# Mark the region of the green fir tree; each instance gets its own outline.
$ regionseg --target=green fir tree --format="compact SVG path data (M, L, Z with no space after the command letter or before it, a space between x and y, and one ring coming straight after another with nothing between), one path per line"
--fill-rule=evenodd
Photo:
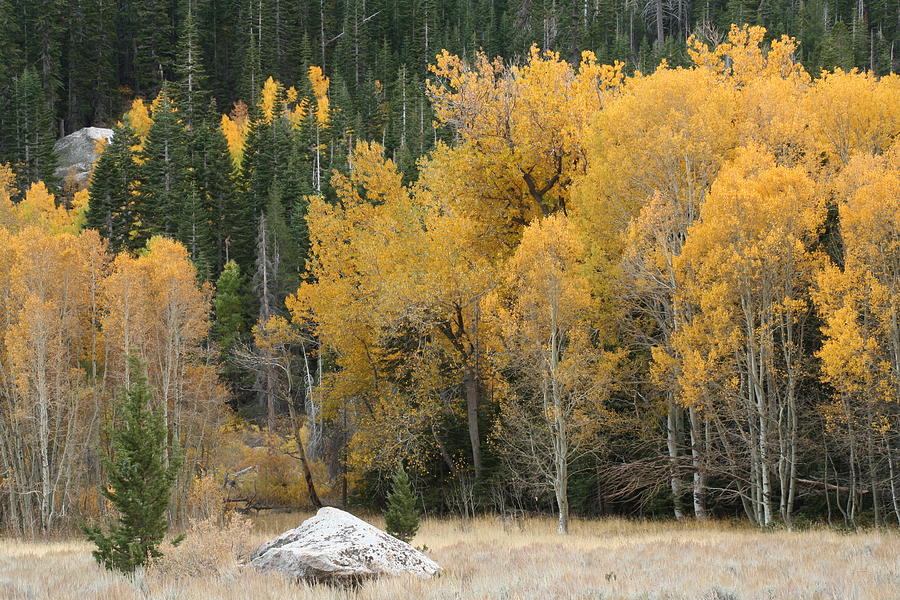
M419 512L416 506L416 498L409 478L404 468L400 465L393 475L391 491L388 496L388 507L384 514L386 530L388 533L401 540L408 543L413 539L419 527Z
M100 526L82 526L83 532L98 548L92 553L95 559L106 568L128 573L162 555L159 548L168 528L166 513L169 507L171 492L182 461L180 452L168 452L166 425L161 411L150 407L151 395L146 378L142 373L140 363L135 359L129 359L130 382L117 408L118 421L108 429L112 446L111 456L104 459L108 481L101 493L117 508L118 519L108 524L106 533Z
M107 239L112 250L116 252L125 249L135 250L138 246L133 243L131 235L134 225L133 202L139 175L139 167L135 160L135 153L131 148L137 144L137 138L133 129L125 122L114 129L112 138L96 163L91 179L89 191L89 202L86 218L86 228L96 230Z
M141 185L137 200L138 236L141 246L154 235L164 235L168 237L178 237L182 242L190 243L186 237L196 224L193 220L201 213L193 211L194 205L190 201L191 193L188 168L189 160L186 131L169 92L165 90L160 93L153 114L153 121L142 150Z

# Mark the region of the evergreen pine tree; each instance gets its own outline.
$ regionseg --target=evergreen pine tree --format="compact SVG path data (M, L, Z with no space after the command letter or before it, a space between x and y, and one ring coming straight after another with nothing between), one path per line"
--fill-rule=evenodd
M12 78L21 71L23 60L23 53L21 35L22 29L15 16L14 3L10 0L0 0L0 24L2 24L3 35L0 35L0 98L10 89Z
M215 320L210 334L217 346L222 366L222 374L231 387L233 398L236 406L246 406L252 402L253 377L251 373L236 360L233 351L246 335L248 328L247 305L247 278L242 274L239 265L232 260L226 263L216 282L216 291L213 303Z
M209 102L208 83L203 61L197 21L197 0L185 0L184 7L184 15L181 27L176 70L178 77L178 104L185 124L189 130L193 130L199 121L203 119Z
M245 296L246 282L237 263L231 259L224 267L216 283L216 292L214 300L215 320L213 327L213 336L218 343L223 355L227 355L240 340L241 336L246 332Z
M116 84L115 29L108 25L116 19L116 4L103 0L84 0L69 3L69 28L64 49L63 63L65 67L64 77L66 92L62 99L65 105L65 128L68 133L85 126L90 126L118 116L113 107Z
M844 22L838 22L834 26L824 40L821 46L820 64L823 69L833 70L838 67L846 70L852 68L854 62L852 42L850 31Z
M206 116L198 122L190 134L190 163L191 183L197 194L203 211L204 223L198 223L197 231L202 234L199 238L201 245L201 253L208 264L210 277L216 277L230 258L228 251L228 231L244 226L240 215L230 215L237 192L234 174L234 168L223 132L214 119L216 114L215 103L211 103Z
M177 38L174 25L173 10L177 4L162 0L142 0L134 4L133 22L129 24L129 30L133 32L133 52L132 60L136 90L145 94L149 94L156 90L167 80L172 78L176 61Z
M107 147L98 159L91 178L89 190L89 202L86 218L86 228L95 229L109 241L111 249L116 252L125 249L134 249L138 246L132 242L131 233L134 226L133 197L139 174L132 147L138 143L133 129L125 122L117 126Z
M138 237L141 247L151 236L160 234L170 237L179 236L183 242L190 242L184 237L196 224L189 221L197 217L188 201L191 196L190 182L188 175L188 156L186 131L180 120L169 91L163 90L154 104L153 121L142 150L141 181L140 191L137 197L136 216L139 222Z
M171 493L181 461L181 454L173 453L167 457L167 430L161 411L150 408L151 394L137 359L129 359L131 381L118 407L120 422L109 428L113 454L104 460L108 481L102 493L116 508L119 514L116 522L109 523L106 534L99 526L82 526L83 531L98 548L92 554L96 560L108 569L129 572L160 556L159 546L168 528L166 513L169 506Z
M416 499L408 476L401 464L393 474L392 489L388 496L388 507L384 514L386 531L395 537L408 543L415 535L419 527L419 514L416 504Z
M27 68L13 78L12 85L5 95L5 100L0 108L0 124L0 162L10 162L15 172L19 189L22 193L34 182L42 180L53 190L55 182L54 173L56 162L53 146L55 141L53 113L38 72L32 68Z

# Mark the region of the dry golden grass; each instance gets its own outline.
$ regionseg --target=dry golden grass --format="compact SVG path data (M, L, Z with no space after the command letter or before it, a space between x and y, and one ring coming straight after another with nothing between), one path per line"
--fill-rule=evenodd
M552 519L535 519L510 525L488 517L467 523L456 520L425 521L413 544L429 546L429 554L445 568L443 576L429 581L401 578L374 581L354 591L296 585L276 576L264 575L227 565L215 574L196 577L177 577L153 570L130 579L106 572L92 562L88 544L76 541L31 542L0 538L0 598L7 600L67 599L90 600L174 599L197 600L215 599L380 600L412 598L419 600L517 599L696 599L711 600L784 599L897 600L900 596L900 533L883 531L846 534L825 530L765 532L722 524L633 523L621 520L574 521L571 536L558 536ZM273 515L255 520L251 542L255 544L299 523L306 515Z

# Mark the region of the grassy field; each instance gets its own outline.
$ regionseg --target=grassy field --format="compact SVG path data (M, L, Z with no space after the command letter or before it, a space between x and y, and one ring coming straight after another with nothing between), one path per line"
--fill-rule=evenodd
M619 520L576 521L568 537L557 536L553 519L538 519L507 525L497 519L482 518L473 522L426 520L413 544L427 546L429 555L445 568L442 577L424 581L404 577L371 582L354 591L295 585L277 577L237 568L235 560L226 559L217 573L185 577L151 570L130 579L103 571L92 561L87 543L71 540L34 542L0 538L0 598L5 600L72 599L191 599L399 600L540 599L669 599L712 600L783 599L897 600L900 596L900 535L896 532L840 533L826 530L765 532L722 524L637 523ZM275 515L254 521L248 545L257 544L300 522L303 515Z

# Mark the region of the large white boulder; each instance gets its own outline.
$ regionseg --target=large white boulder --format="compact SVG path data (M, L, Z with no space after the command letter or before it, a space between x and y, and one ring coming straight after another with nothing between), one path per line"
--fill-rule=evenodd
M79 130L58 140L54 145L54 150L57 160L57 167L54 174L61 183L70 176L79 187L86 186L93 165L98 156L97 148L101 140L109 141L113 134L113 130L99 127L87 127Z
M354 583L385 575L397 575L408 573L424 578L432 577L440 573L441 567L415 548L347 512L334 508L326 507L297 527L262 545L252 554L250 565L264 572L276 572L305 581L331 583Z

